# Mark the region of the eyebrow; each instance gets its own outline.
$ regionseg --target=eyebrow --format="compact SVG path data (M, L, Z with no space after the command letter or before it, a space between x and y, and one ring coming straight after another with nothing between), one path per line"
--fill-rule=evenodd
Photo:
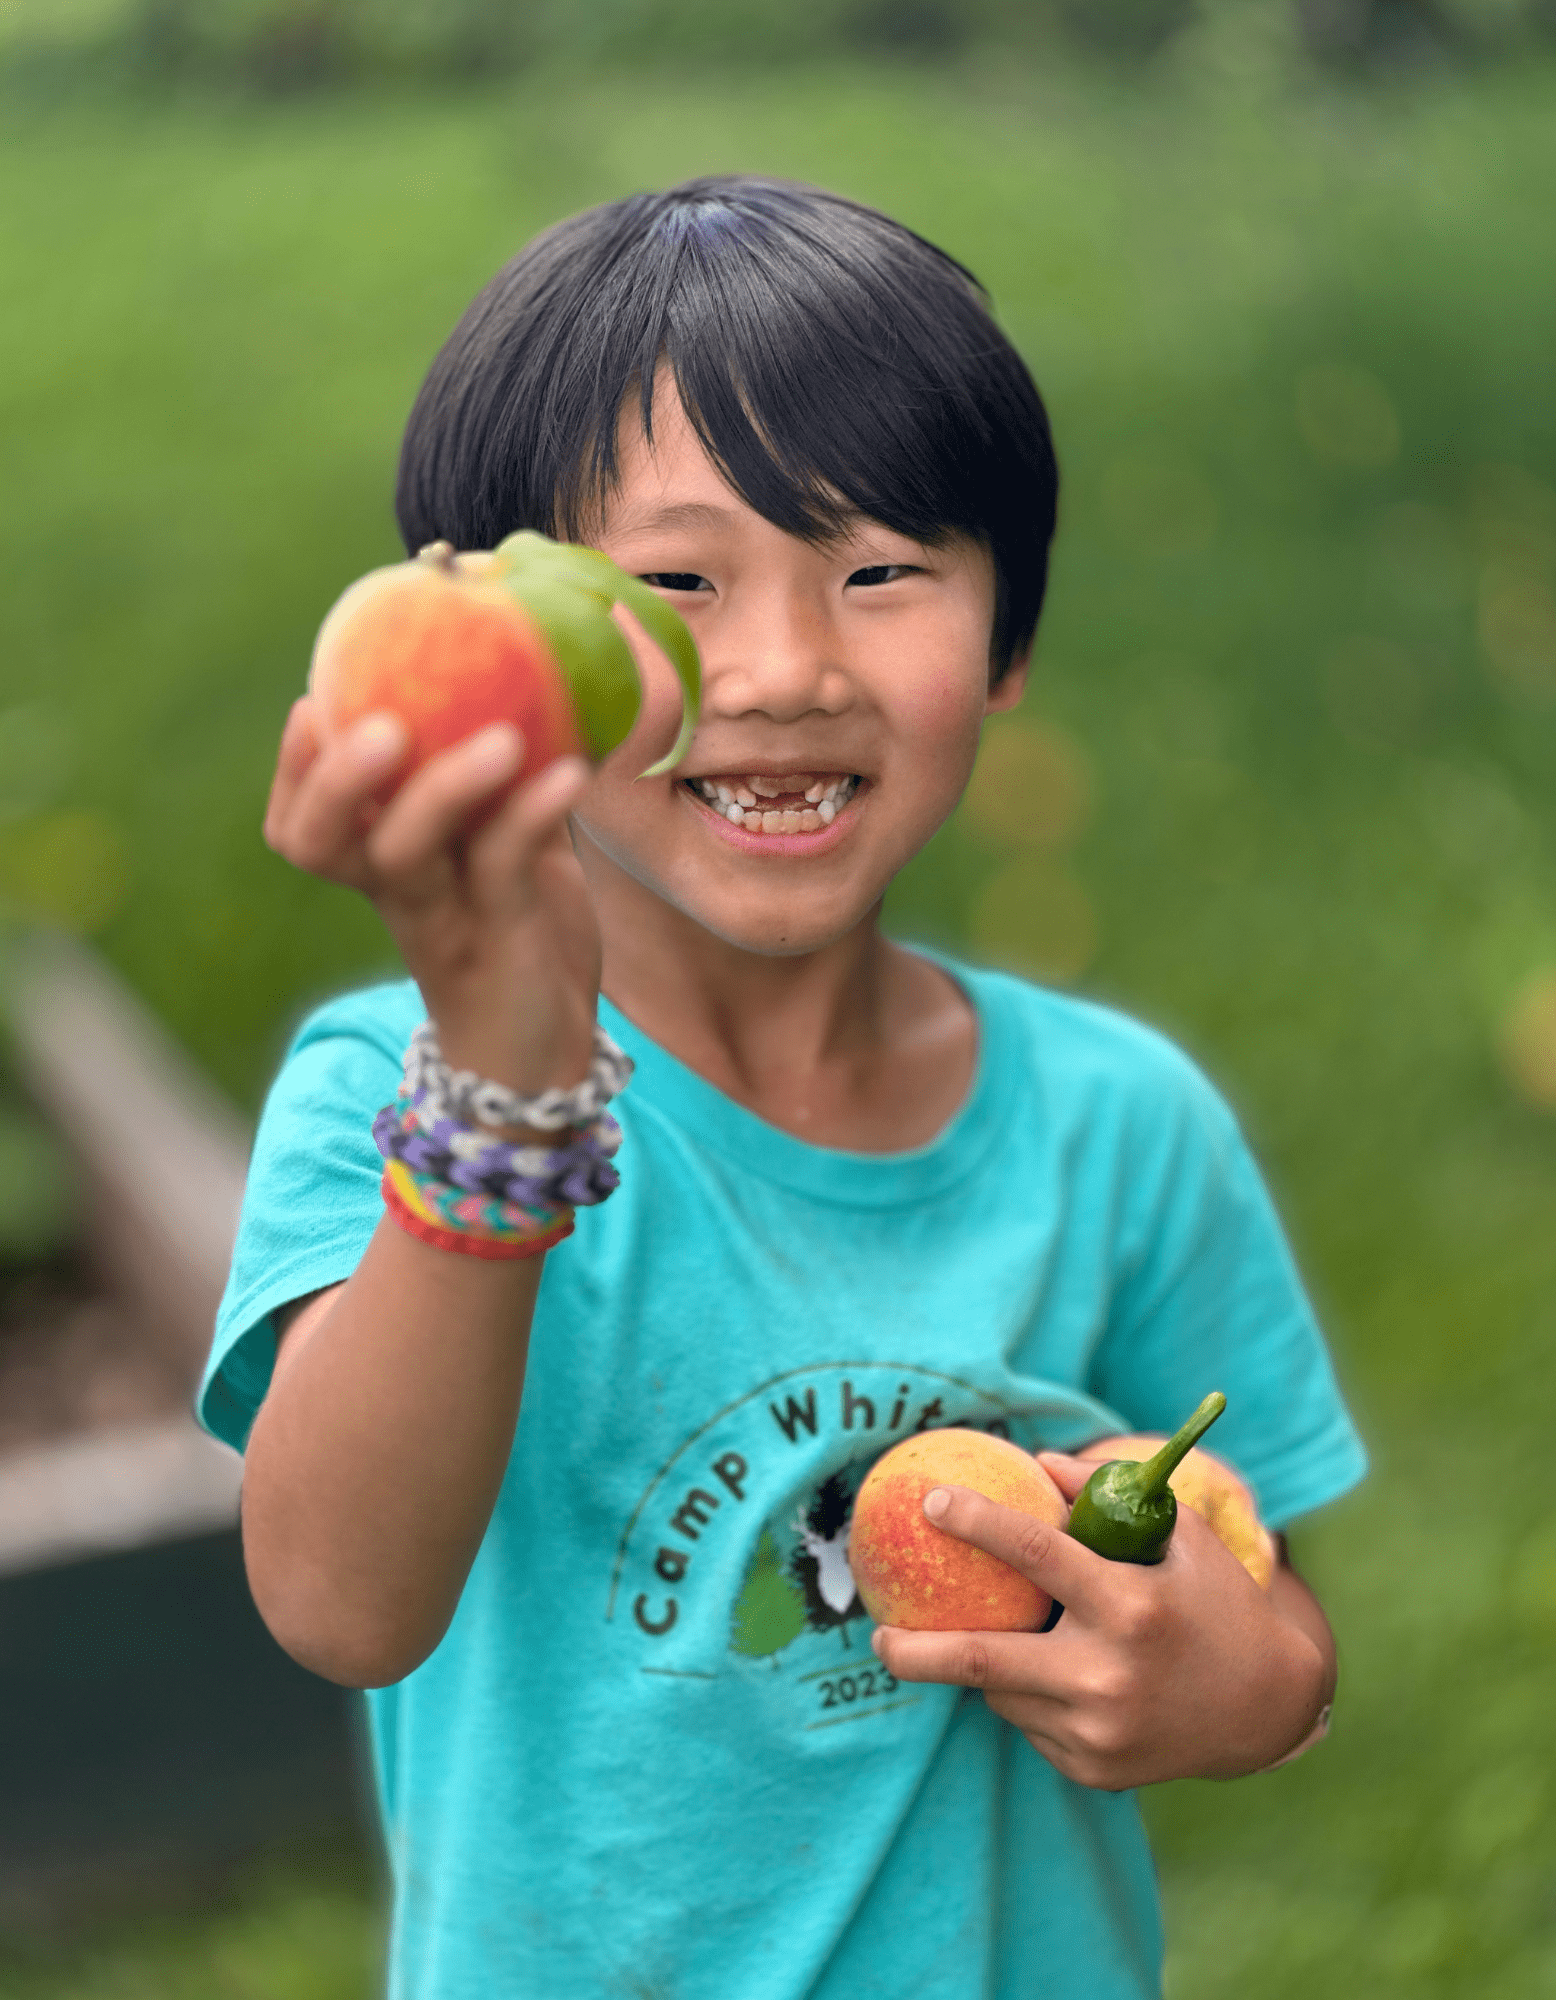
M705 502L677 502L654 506L627 507L608 523L614 533L620 534L659 531L681 528L722 527L734 519L734 509Z
M659 506L627 507L608 522L611 532L617 535L630 535L688 528L724 528L736 518L735 509L707 502L668 502ZM835 533L827 537L830 542L845 543L872 519L860 509L847 509L839 516Z

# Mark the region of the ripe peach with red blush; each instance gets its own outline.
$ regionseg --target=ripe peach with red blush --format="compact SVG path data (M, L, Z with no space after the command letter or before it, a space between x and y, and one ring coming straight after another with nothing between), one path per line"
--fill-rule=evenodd
M1068 1518L1068 1503L1036 1458L1008 1440L968 1429L948 1428L909 1437L885 1453L869 1471L854 1502L848 1560L864 1607L878 1623L928 1630L1038 1630L1045 1622L1053 1604L1049 1594L1009 1565L937 1527L923 1512L923 1497L937 1486L959 1485L1060 1529Z
M412 561L376 570L349 587L323 621L315 646L308 686L325 739L374 712L387 711L402 720L410 738L400 777L494 722L511 724L522 734L524 749L516 784L564 754L583 754L598 762L627 738L641 707L642 689L637 662L614 613L627 611L681 682L681 728L669 750L641 775L658 777L676 767L690 744L698 716L701 674L696 647L683 621L645 582L624 572L600 552L521 529L490 552L456 553L448 543L432 543Z
M521 732L526 750L516 780L531 775L562 754L580 754L583 749L567 684L540 625L498 578L495 556L469 553L438 562L409 562L372 572L349 587L329 613L316 640L309 685L326 738L372 713L386 710L402 720L410 743L399 770L402 776L491 723L508 722Z

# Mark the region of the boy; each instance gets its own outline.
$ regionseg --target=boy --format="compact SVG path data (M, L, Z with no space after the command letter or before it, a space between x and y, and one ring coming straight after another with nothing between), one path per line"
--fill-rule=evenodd
M1113 1565L966 1492L928 1497L939 1525L1024 1567L1068 1608L1043 1635L866 1634L845 1561L851 1496L875 1455L911 1430L958 1422L1060 1449L1121 1429L1172 1428L1210 1386L1230 1394L1220 1434L1275 1527L1353 1484L1363 1460L1265 1196L1225 1108L1170 1046L1110 1012L888 944L876 926L884 889L957 803L987 714L1018 701L1044 586L1058 481L1042 402L965 271L886 218L815 190L735 177L614 204L551 230L492 281L436 360L407 429L397 503L406 543L484 547L523 526L593 543L665 594L699 640L706 697L690 756L670 777L636 778L672 736L677 695L664 664L624 616L648 689L638 729L596 773L565 759L505 796L521 750L511 729L487 729L393 788L405 735L384 716L321 748L305 701L287 723L266 830L279 853L375 900L415 981L346 997L303 1026L266 1108L201 1413L247 1454L243 1528L254 1596L280 1642L318 1672L367 1689L395 1895L389 1988L404 2000L624 1994L772 2000L1156 1993L1161 1955L1151 1864L1129 1787L1182 1774L1232 1775L1273 1764L1320 1732L1335 1673L1324 1615L1288 1567L1267 1596L1187 1511L1159 1569ZM449 1064L515 1094L504 1141L551 1144L533 1100L590 1074L596 1013L637 1064L619 1110L621 1189L545 1255L499 1254L385 1208L372 1127L425 1015ZM1052 1450L1044 1461L1071 1496L1088 1470Z

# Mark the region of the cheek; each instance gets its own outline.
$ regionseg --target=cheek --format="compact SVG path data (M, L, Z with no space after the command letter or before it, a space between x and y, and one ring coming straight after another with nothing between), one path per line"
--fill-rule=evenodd
M915 756L944 783L938 788L958 793L969 775L976 756L987 699L986 678L980 668L975 674L932 669L899 690L894 704L899 735Z

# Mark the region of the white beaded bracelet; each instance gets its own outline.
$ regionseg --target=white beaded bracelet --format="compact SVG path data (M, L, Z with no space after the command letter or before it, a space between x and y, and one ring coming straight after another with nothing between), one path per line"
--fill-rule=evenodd
M453 1070L442 1053L435 1025L429 1019L414 1031L404 1059L405 1088L412 1098L431 1115L467 1125L524 1126L545 1132L592 1126L612 1097L624 1088L634 1068L631 1058L596 1024L593 1055L588 1077L570 1089L553 1088L529 1097L471 1071Z

